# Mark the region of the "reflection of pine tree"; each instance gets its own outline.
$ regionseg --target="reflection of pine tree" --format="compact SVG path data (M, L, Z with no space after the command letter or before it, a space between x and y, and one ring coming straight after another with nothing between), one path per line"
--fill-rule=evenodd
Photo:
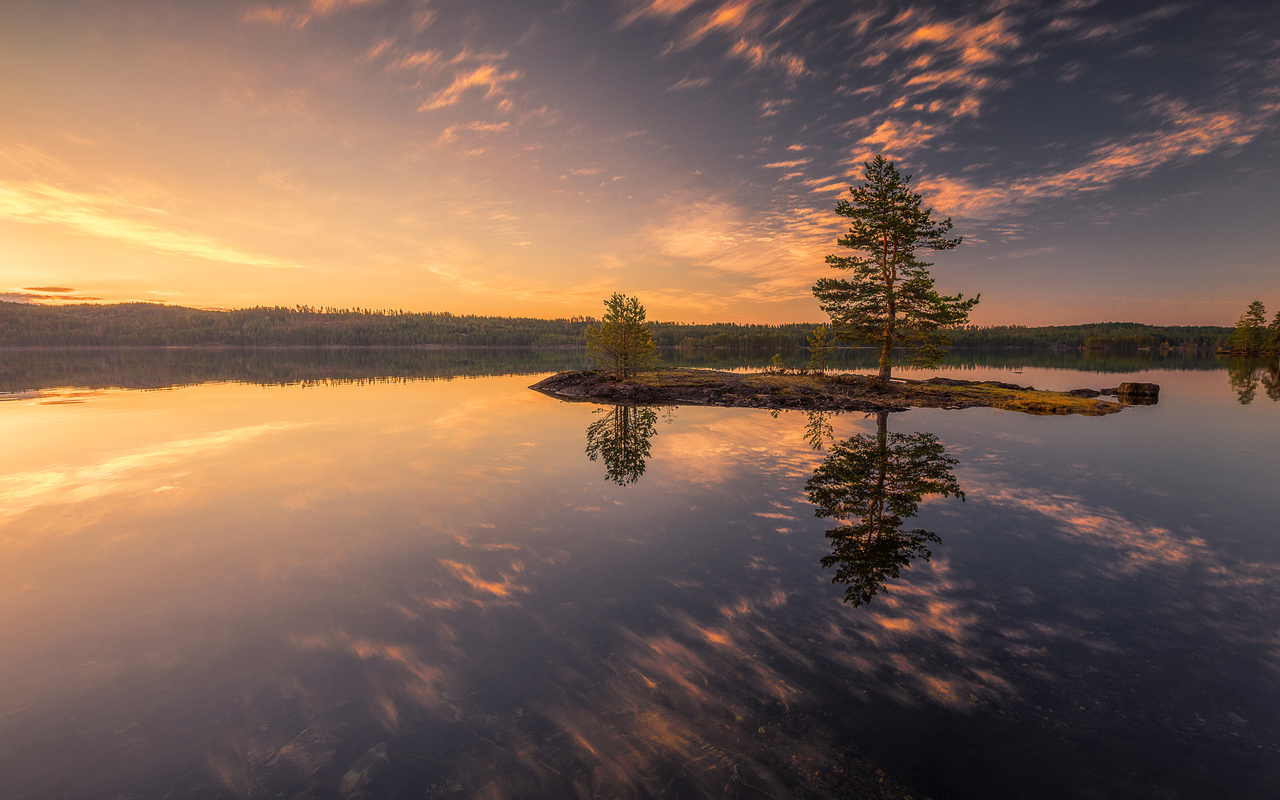
M587 429L587 442L586 453L593 462L601 457L606 467L606 477L619 485L628 485L636 482L644 472L646 465L645 459L650 455L650 440L656 433L657 413L653 408L625 406L615 406L605 416L590 424Z
M1280 359L1272 362L1262 375L1261 382L1266 391L1267 397L1273 401L1280 401Z
M832 554L821 559L823 567L837 567L833 582L846 584L845 602L858 606L866 603L915 558L930 559L929 542L939 542L937 535L921 529L902 531L903 521L915 515L920 501L928 494L965 497L952 472L958 460L946 455L944 445L929 433L895 434L887 433L887 412L880 412L877 419L877 435L860 434L832 445L829 455L805 485L809 500L817 506L816 515L847 523L826 533L832 544Z
M809 411L807 415L807 422L805 430L805 440L813 450L822 450L826 441L834 438L834 431L831 419L839 415L839 411Z
M1256 372L1258 362L1253 359L1233 358L1228 365L1228 377L1231 388L1236 392L1239 402L1244 405L1251 404L1255 398L1258 385L1258 378Z

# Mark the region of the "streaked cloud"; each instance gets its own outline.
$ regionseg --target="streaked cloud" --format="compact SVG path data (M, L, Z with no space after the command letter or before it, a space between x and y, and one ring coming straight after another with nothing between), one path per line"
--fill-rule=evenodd
M57 225L81 234L119 242L136 248L169 255L272 269L294 269L303 265L244 251L212 237L162 225L139 217L163 219L163 212L132 205L125 200L107 195L69 190L46 184L30 182L0 186L0 218L24 223Z
M508 84L520 78L521 72L514 70L503 71L497 64L484 64L473 69L455 73L450 85L434 93L418 107L418 111L430 111L454 105L460 102L465 94L473 90L481 90L485 100L506 94Z
M1078 165L1061 170L1008 179L984 185L973 179L945 176L925 177L920 185L931 193L939 205L959 214L980 218L992 218L1020 212L1034 202L1096 192L1116 183L1142 178L1167 165L1185 163L1195 158L1249 145L1261 132L1274 128L1280 105L1265 107L1251 115L1228 109L1193 108L1179 100L1161 99L1149 104L1156 123L1146 131L1097 145Z
M262 23L280 25L296 28L303 28L316 19L321 19L350 8L359 6L376 5L383 0L310 0L300 3L271 5L265 4L252 6L244 12L243 21L250 23Z

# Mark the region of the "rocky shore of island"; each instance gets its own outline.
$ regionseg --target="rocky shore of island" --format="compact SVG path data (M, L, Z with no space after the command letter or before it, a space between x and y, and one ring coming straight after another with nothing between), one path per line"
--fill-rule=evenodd
M881 412L923 408L955 408L988 407L1041 415L1079 414L1097 416L1115 413L1130 405L1151 405L1158 399L1159 386L1147 383L1128 383L1109 389L1077 389L1065 392L1044 391L999 381L972 381L937 377L925 380L895 379L885 386L872 376L853 374L830 374L805 370L747 373L694 369L667 369L644 373L622 380L609 373L594 371L560 372L529 387L561 400L620 405L697 405L819 411Z

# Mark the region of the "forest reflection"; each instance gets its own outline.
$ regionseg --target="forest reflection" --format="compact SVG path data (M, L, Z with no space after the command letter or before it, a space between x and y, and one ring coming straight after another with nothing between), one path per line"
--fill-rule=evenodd
M603 460L608 479L621 486L633 484L644 474L651 447L650 441L657 431L657 412L654 408L619 405L611 408L598 410L597 414L604 412L604 416L589 425L586 431L587 444L586 453L591 461Z
M965 497L952 471L959 461L946 454L944 445L932 434L919 432L908 434L888 433L888 412L878 412L876 434L858 434L830 445L829 454L804 486L818 516L844 523L826 533L833 551L821 560L822 567L836 567L832 582L845 584L845 602L857 607L866 604L914 560L931 558L929 544L941 541L936 534L920 528L904 530L905 521L915 516L921 500L929 495ZM811 446L820 450L825 439L832 438L829 413L811 413L805 434Z
M1227 367L1229 384L1235 393L1240 404L1247 405L1251 404L1255 398L1260 384L1267 397L1273 401L1280 401L1280 359L1267 360L1252 358L1237 358L1230 361Z

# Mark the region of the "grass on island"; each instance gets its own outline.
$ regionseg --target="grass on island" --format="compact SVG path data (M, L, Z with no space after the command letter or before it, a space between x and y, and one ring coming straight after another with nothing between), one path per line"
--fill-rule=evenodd
M1099 415L1119 411L1123 404L1059 392L1030 389L1011 389L990 385L946 385L895 381L883 392L887 396L904 399L912 405L931 407L986 407L1039 415ZM760 394L824 396L829 395L845 395L849 389L865 392L876 392L873 376L843 373L829 374L807 371L739 373L687 368L672 368L643 373L629 380L656 388L709 388L740 384Z

